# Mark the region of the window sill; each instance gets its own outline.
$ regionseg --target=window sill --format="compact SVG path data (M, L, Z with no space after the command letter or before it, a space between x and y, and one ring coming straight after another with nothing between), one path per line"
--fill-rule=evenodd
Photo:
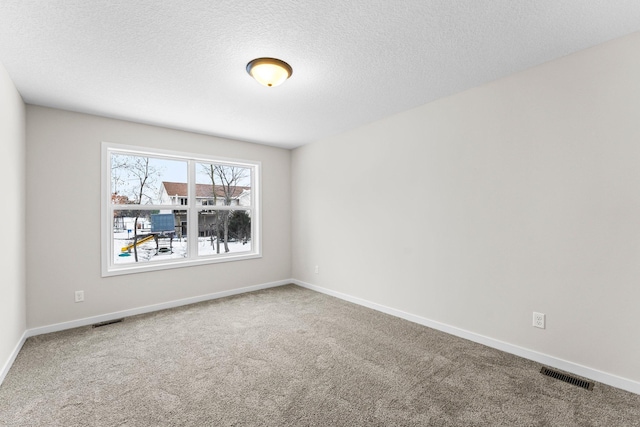
M258 253L246 253L248 254L228 255L221 257L204 257L200 259L191 259L167 261L160 263L156 263L150 262L142 264L127 265L120 267L113 267L109 268L103 265L102 273L102 277L106 277L131 274L148 272L187 267L222 263L239 261L262 258L262 255Z

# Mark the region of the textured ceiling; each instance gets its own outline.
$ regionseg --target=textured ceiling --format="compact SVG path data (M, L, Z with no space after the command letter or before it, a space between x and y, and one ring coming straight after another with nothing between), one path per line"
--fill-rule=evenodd
M26 102L290 148L308 143L589 47L640 29L640 0L324 0L320 1L230 0L104 0L0 0L0 59ZM279 88L262 87L245 73L246 62L261 56L279 57L293 66L293 76Z

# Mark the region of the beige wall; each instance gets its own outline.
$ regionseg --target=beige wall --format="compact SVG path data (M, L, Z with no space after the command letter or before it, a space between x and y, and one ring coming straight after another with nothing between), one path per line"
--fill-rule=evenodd
M3 184L2 196L2 209L0 209L0 224L4 224L2 229L3 253L0 260L2 267L2 279L0 279L0 382L4 367L10 359L26 328L25 293L25 165L25 105L2 64L0 64L0 180Z
M33 328L95 316L291 278L290 259L290 151L276 148L110 119L29 105L27 109L27 240L29 248L27 258L27 326ZM101 141L259 161L262 162L263 242L263 257L258 259L102 278L100 263L101 252L100 229ZM85 290L85 303L74 303L74 290Z
M541 353L640 382L640 280L640 37L638 33L406 112L295 150L292 159L292 234L293 278ZM547 313L547 330L532 328L532 311Z

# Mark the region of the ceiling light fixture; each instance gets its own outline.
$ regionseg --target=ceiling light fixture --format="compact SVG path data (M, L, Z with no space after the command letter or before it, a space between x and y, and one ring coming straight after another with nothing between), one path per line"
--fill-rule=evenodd
M258 58L249 62L246 67L247 72L256 80L265 86L272 87L278 86L292 75L292 69L290 65L283 61L273 58Z

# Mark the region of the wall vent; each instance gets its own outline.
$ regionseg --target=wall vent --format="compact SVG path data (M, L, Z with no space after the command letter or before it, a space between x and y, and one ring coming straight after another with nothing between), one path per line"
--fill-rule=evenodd
M542 367L540 372L544 375L548 376L591 391L593 390L594 384L593 382L580 379L574 376L563 373L546 367Z
M123 322L124 318L120 318L120 319L111 320L97 323L92 325L92 328L95 328L113 324Z

